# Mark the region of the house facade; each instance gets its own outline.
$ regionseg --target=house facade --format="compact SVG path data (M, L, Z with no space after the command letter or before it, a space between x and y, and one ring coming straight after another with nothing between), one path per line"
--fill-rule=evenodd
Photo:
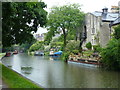
M46 33L41 33L43 34L35 34L34 36L36 40L40 41L44 41L44 34Z
M112 27L110 27L110 24L118 18L119 13L108 12L108 8L104 8L102 12L98 12L98 11L91 13L87 13L85 17L86 34L87 36L86 41L85 39L82 45L82 46L85 50L85 45L89 42L91 42L92 46L96 45L100 45L101 47L105 47L109 40L110 40L112 32L114 31Z

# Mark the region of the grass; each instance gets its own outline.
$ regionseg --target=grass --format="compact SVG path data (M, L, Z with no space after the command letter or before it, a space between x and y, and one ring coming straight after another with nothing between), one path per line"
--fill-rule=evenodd
M0 53L0 58L4 56L6 54L4 53Z
M17 73L8 68L1 64L0 63L0 67L2 67L2 77L4 81L8 86L10 88L40 88L38 89L42 90L44 89L40 87L29 80L23 77Z

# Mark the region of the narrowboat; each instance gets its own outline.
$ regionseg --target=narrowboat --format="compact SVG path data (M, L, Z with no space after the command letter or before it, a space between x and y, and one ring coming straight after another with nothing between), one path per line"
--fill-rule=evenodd
M5 57L10 57L12 55L11 52L6 52Z
M40 51L36 51L34 55L35 56L44 56L44 53Z

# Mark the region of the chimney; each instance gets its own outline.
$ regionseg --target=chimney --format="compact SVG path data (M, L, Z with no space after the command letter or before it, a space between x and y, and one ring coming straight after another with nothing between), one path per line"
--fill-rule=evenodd
M107 14L108 12L108 8L103 8L102 11L103 11L102 14Z

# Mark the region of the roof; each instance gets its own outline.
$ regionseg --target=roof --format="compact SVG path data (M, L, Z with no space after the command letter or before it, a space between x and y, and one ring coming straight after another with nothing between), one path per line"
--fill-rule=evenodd
M119 14L120 13L116 13L108 12L104 14L101 12L96 11L92 13L90 13L97 17L100 16L102 17L102 21L106 21L109 22L114 21L118 18Z
M112 26L115 25L120 24L120 15L112 24Z

